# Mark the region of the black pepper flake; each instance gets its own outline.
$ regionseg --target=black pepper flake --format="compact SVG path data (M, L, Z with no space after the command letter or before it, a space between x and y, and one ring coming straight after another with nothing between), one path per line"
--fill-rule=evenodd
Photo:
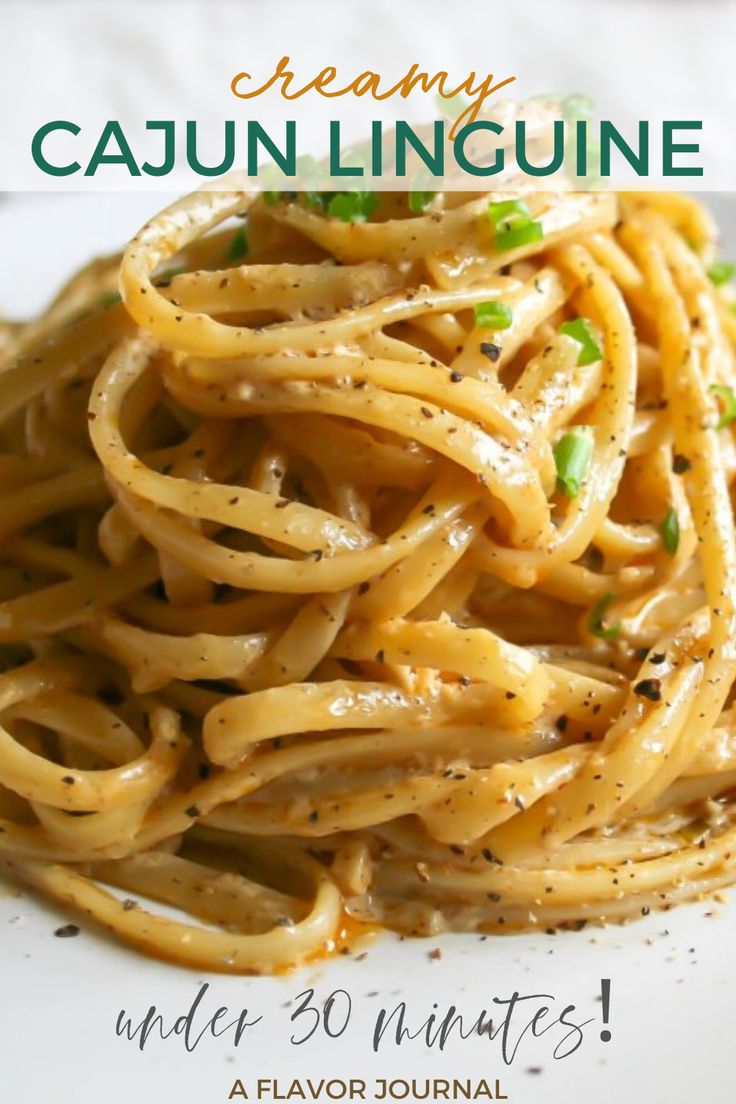
M130 911L134 909L138 906L138 902L136 900L129 898L125 898L122 903L122 907L123 911Z
M308 554L313 557L316 562L320 562L324 554L322 549L315 549Z
M685 456L681 454L674 454L672 462L672 469L675 474L683 474L690 470L692 466L691 461Z
M641 680L634 687L634 692L639 696L644 697L653 702L657 702L661 700L661 680L654 678Z
M506 700L514 700L517 696L515 692L510 691L506 691L505 696Z
M75 924L70 923L59 928L54 931L54 935L59 938L67 938L76 937L80 932L80 928Z
M564 714L559 716L555 722L555 726L561 733L566 731L568 724L568 716Z
M198 775L199 779L204 780L208 779L211 774L211 768L210 764L206 763L200 763L198 767Z
M650 914L650 907L648 906L644 906L641 908L641 912L642 916L646 916Z
M497 362L501 354L501 347L491 342L482 342L480 345L480 352L489 359L493 363Z
M62 781L64 784L71 785L75 784L75 778L70 775L66 775L62 777Z
M649 662L654 665L658 665L663 663L666 658L666 654L662 652L663 653L652 653L649 657Z
M489 848L483 848L482 853L483 858L488 862L498 865L503 865L502 860L495 856Z
M190 805L185 811L185 815L192 818L198 818L201 814L199 807L195 805Z
M380 649L375 656L375 661L378 663L384 663L385 659L385 654L383 649Z
M362 596L367 593L370 588L370 582L362 582L358 588L358 594Z
M454 383L460 382L464 377L463 373L453 369L450 373L450 381Z
M309 814L308 819L310 823L316 823L319 818L319 812L316 810L312 810Z
M427 406L421 406L421 412L424 417L430 419L434 417L433 413Z

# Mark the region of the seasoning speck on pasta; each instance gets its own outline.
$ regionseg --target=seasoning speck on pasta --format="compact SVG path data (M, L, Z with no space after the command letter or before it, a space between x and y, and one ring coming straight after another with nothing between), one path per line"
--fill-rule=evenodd
M715 227L696 200L675 194L232 193L197 192L152 218L122 253L78 271L39 319L0 327L0 869L144 952L202 969L273 974L346 949L358 934L381 927L437 940L443 930L507 933L642 916L736 881L736 648L734 265L717 256Z

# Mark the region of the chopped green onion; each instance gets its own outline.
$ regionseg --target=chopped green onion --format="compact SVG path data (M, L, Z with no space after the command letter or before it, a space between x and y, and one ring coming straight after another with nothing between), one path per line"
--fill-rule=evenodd
M706 273L709 279L714 286L719 287L731 281L736 274L736 263L725 261L717 261L707 268Z
M499 330L508 329L512 322L512 310L508 305L500 301L488 301L475 304L474 309L475 325L484 328Z
M560 326L559 332L572 338L580 344L581 348L577 361L577 366L586 366L602 358L602 352L592 325L588 319L581 317L572 321L564 323Z
M331 217L336 217L345 222L364 222L377 207L379 202L378 198L374 193L361 191L353 191L334 194L327 207L327 214Z
M408 196L408 205L410 210L414 213L423 213L431 203L437 193L434 191L411 191Z
M494 244L496 251L503 252L520 247L543 239L544 235L541 223L532 219L527 204L522 200L510 200L489 204L487 211L488 217L494 230Z
M588 619L588 629L592 635L602 639L613 639L619 635L621 631L621 623L618 621L609 626L605 626L603 622L604 617L608 608L615 598L614 594L609 592L602 597L591 610Z
M526 223L495 233L494 245L496 252L506 252L542 240L544 236L543 230L540 222L531 220Z
M99 305L105 307L109 307L117 304L122 301L120 294L116 292L103 292L99 297Z
M489 204L487 211L488 217L495 231L508 228L512 225L521 221L527 223L531 221L530 211L525 201L521 200L508 200Z
M284 194L282 191L263 191L263 199L265 204L270 206L280 202Z
M248 254L248 241L244 229L241 227L236 233L231 242L228 252L228 260L234 264L240 261Z
M664 546L667 552L670 556L674 556L678 550L680 538L680 529L678 516L674 508L670 508L660 526L660 530Z
M558 490L569 498L574 498L579 494L593 449L593 434L590 426L576 426L562 436L553 449L557 473Z
M305 191L304 196L305 202L309 207L320 210L324 210L334 193L329 192L309 191Z
M718 430L726 427L736 420L736 396L732 388L726 385L714 384L708 389L713 393L719 396L723 399L723 411L715 427Z

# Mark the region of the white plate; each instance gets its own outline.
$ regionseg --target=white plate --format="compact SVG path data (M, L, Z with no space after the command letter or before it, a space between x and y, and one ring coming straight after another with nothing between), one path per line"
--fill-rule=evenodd
M200 975L142 958L84 925L78 938L59 939L52 934L67 919L28 896L0 891L0 958L3 968L3 995L0 1004L0 1100L5 1104L129 1104L133 1100L178 1104L216 1104L227 1099L238 1077L254 1102L257 1078L278 1078L283 1093L293 1077L363 1078L368 1101L376 1078L486 1079L493 1094L495 1080L514 1104L566 1104L593 1100L598 1104L662 1104L666 1101L705 1101L714 1104L733 1100L736 945L734 904L697 903L626 926L555 935L526 935L484 939L472 935L403 943L385 936L369 947L366 957L340 959L289 977L266 979ZM38 309L68 272L96 252L112 249L139 226L162 197L139 195L13 197L0 202L0 233L4 257L0 279L0 313L25 313ZM589 1020L576 1053L556 1060L552 1052L566 1031L554 1026L539 1037L521 1033L540 1001L521 1001L512 1017L509 1047L519 1046L510 1064L504 1062L500 1038L451 1036L443 1051L417 1037L398 1046L387 1036L375 1054L371 1037L378 1012L406 1001L408 1026L415 1032L436 1007L441 1016L453 1004L469 1026L496 997L506 1001L516 991L522 996L549 994L550 1024L566 1004L576 1004L572 1022ZM202 1028L218 1007L228 1005L233 1020L245 1006L262 1021L246 1031L237 1049L230 1031L221 1038L207 1037L189 1054L180 1037L151 1038L143 1051L115 1034L117 1015L124 1008L138 1023L154 1004L169 1025L187 1011L203 982L209 983L195 1027ZM318 1008L334 989L344 988L352 998L353 1013L344 1034L331 1040L321 1029L303 1046L290 1043L295 996L314 986ZM600 978L611 978L610 1042L601 1041ZM736 229L734 196L711 197L723 225ZM331 1025L339 1023L339 1001ZM439 945L441 958L429 957ZM504 1012L496 1005L497 1024Z

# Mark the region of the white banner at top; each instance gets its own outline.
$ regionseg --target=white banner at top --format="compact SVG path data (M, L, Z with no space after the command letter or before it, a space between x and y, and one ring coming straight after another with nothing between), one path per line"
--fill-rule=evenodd
M204 186L333 192L391 190L509 190L558 187L731 190L736 179L736 141L732 138L732 56L736 33L736 0L514 0L457 0L452 5L426 0L370 0L360 5L360 34L355 34L357 5L319 0L201 1L149 0L145 3L12 0L3 4L0 49L3 155L0 159L0 190L178 191Z

